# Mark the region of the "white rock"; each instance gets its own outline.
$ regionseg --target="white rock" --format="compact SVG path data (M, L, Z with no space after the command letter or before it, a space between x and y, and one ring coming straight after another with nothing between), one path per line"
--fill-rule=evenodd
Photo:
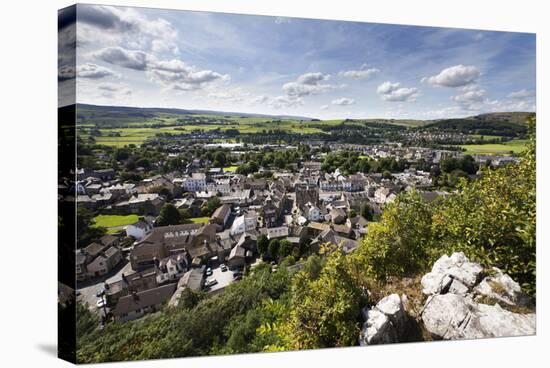
M450 257L446 255L439 258L434 264L431 272L423 276L421 282L424 295L432 295L440 293L453 292L464 294L477 283L482 273L483 269L479 264L469 261L467 257L462 253L453 253ZM455 279L461 283L455 285L451 291L450 289Z
M461 337L461 325L467 320L471 313L471 306L467 299L463 296L455 294L445 294L441 295L435 295L428 300L422 312L422 320L427 330L431 333L434 338L445 339L456 339Z
M395 328L388 317L380 311L376 309L371 309L368 313L368 318L363 327L361 334L360 344L363 345L385 344L398 342L396 329Z
M427 330L437 339L465 339L531 335L536 333L536 314L520 314L507 311L501 308L498 304L493 306L475 303L469 296L448 293L432 296L427 302L423 310L422 319Z
M533 303L530 297L523 292L519 284L512 279L509 275L505 274L498 268L493 268L495 275L485 277L482 281L474 290L478 295L485 296L499 301L506 304L514 306L530 307Z

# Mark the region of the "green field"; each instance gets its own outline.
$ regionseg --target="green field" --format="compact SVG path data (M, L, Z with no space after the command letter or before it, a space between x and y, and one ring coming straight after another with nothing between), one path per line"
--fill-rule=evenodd
M197 217L193 218L190 218L189 221L191 221L193 223L207 223L209 221L210 217Z
M509 155L511 152L515 154L520 153L525 150L526 146L527 140L519 140L513 140L505 143L499 144L470 145L461 145L460 147L466 149L466 154L479 154L502 155Z
M235 172L237 170L238 166L230 166L228 167L224 167L223 170L225 172Z
M124 215L99 215L94 218L94 226L99 227L104 227L109 228L125 226L137 222L140 216L132 214L133 215L122 216Z

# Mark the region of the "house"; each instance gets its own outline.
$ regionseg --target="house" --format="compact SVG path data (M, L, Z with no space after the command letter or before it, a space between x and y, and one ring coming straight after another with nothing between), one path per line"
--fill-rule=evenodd
M122 259L122 255L119 249L115 247L109 247L106 251L99 253L95 259L87 264L87 269L89 277L96 277L104 275L111 271Z
M246 262L246 256L247 250L243 247L239 245L236 245L231 251L228 260L228 267L231 269L239 268L244 266Z
M196 258L205 259L211 256L216 252L208 245L216 241L216 226L211 224L193 224L172 225L154 228L145 238L134 247L130 254L130 261L134 270L139 270L155 266L155 259L160 260L177 253L186 251L192 259Z
M202 289L204 285L204 275L205 267L203 266L200 268L194 268L185 273L180 279L177 284L177 288L170 300L168 304L170 306L178 306L183 292L187 289L195 291L198 291Z
M156 193L140 193L132 195L128 200L125 200L117 203L112 207L118 212L127 213L131 213L143 215L152 215L157 216L165 202L163 197Z
M126 235L134 238L138 241L141 241L147 235L151 232L153 228L153 224L149 221L142 217L137 223L131 224L126 227Z
M228 220L231 213L231 205L227 204L223 204L223 205L219 207L216 209L211 217L210 222L218 224L223 227L222 228L226 225Z
M121 279L110 283L105 283L104 288L108 306L114 306L122 296L130 295L133 292L138 292L147 290L158 287L156 279L156 270L153 268L140 272L136 272L126 275L123 272Z
M112 312L113 315L116 321L122 322L137 319L148 313L154 312L160 310L163 304L169 301L176 289L176 283L169 283L169 284L141 292L135 292L131 294L120 298Z
M106 235L94 242L93 242L86 247L77 251L75 259L76 263L76 275L77 281L83 281L89 278L100 276L105 274L112 270L122 259L122 255L120 251L117 247L120 241L118 237L111 235Z
M182 184L183 189L186 191L193 192L202 191L206 190L207 186L206 179L206 174L202 173L192 173L190 177L185 178Z
M305 218L309 221L322 221L324 217L321 213L321 211L319 207L310 202L309 202L304 206L303 213Z
M256 229L258 220L257 219L257 215L254 211L250 211L238 217L234 220L230 231L231 235L238 235L243 233L247 231L251 231Z
M330 212L331 221L335 224L341 224L345 222L347 216L345 211L343 209L339 208L333 208Z
M285 238L289 236L289 228L286 226L281 226L279 227L267 228L267 238L271 240L272 239L281 238Z
M156 261L156 267L157 274L156 278L159 285L170 281L178 280L189 268L189 264L186 253L182 252L180 253L174 254L165 258L160 261Z

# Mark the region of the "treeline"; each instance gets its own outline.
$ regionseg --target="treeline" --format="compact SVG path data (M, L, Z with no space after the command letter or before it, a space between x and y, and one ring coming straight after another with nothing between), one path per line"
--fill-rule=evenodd
M470 119L446 119L424 126L423 130L434 128L438 131L452 131L466 134L489 135L512 137L523 137L528 133L528 129L527 125L501 121L486 121Z
M379 160L375 160L362 156L360 152L356 151L341 151L339 152L327 154L322 164L322 170L326 172L333 172L338 168L344 175L349 175L357 173L382 173L386 172L393 173L400 172L409 167L409 163L405 160L397 160L393 157L380 158Z

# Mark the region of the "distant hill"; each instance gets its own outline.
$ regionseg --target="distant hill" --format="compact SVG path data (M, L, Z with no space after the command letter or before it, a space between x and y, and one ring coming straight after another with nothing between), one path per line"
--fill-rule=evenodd
M527 126L526 122L528 117L535 114L527 112L504 112L500 113L492 113L482 114L465 118L446 119L438 120L424 126L427 129L433 129L457 132L468 134L489 135L515 137L523 135L527 133Z
M314 120L314 118L301 116L285 115L275 115L233 112L188 109L168 108L137 107L119 106L112 106L81 104L77 104L77 113L84 112L92 112L104 114L115 114L119 115L123 114L127 116L140 117L149 117L151 118L160 113L175 115L204 115L234 117L252 117L285 120L300 120L309 121Z
M469 119L480 121L499 122L504 122L517 124L524 125L529 117L532 115L535 115L535 113L527 112L498 112L492 113L482 114L468 118Z

